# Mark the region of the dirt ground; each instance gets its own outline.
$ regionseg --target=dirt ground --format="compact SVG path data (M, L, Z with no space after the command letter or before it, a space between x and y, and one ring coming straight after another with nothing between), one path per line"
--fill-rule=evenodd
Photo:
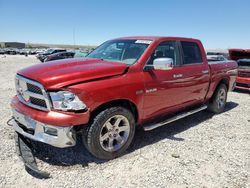
M18 157L15 151L14 136L14 132L12 127L6 124L7 120L11 117L11 112L9 104L12 96L15 95L14 82L14 78L16 71L30 65L40 63L34 56L25 57L20 55L12 56L6 56L0 55L0 112L1 116L0 125L0 187L250 187L250 94L245 92L238 91L229 93L228 100L225 112L218 115L214 115L205 111L193 115L165 126L149 132L145 132L141 130L137 131L135 138L132 145L126 155L111 161L99 161L90 156L79 141L76 147L65 149L60 149L39 143L34 143L38 149L36 156L41 168L51 173L52 178L48 179L39 179L27 173L25 170L22 162Z

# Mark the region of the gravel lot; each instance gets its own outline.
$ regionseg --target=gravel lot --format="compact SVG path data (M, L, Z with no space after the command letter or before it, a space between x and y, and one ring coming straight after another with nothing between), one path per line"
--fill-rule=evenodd
M89 155L80 143L75 148L61 149L54 148L44 144L34 143L39 149L36 154L40 167L52 174L52 178L48 179L38 179L28 174L25 170L21 161L16 154L14 140L13 141L14 132L11 127L6 124L7 120L11 117L11 111L9 106L10 98L15 94L14 83L14 75L17 70L33 64L39 63L37 59L33 56L26 57L17 55L15 56L6 56L0 55L0 110L1 114L0 127L0 187L81 187L197 187L250 187L250 94L242 92L229 92L228 101L225 112L219 115L214 115L204 111L150 132L144 132L140 129L136 135L134 141L127 154L119 158L107 162L94 159Z

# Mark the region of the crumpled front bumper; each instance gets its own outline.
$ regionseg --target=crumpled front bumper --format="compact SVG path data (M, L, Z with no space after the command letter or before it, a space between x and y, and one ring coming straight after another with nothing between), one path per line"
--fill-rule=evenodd
M14 130L20 134L32 140L42 142L56 147L63 148L74 146L76 144L75 133L71 126L63 127L49 125L35 120L32 118L23 114L12 108L14 120L13 123ZM46 133L45 130L49 128L53 129L53 135L51 134Z

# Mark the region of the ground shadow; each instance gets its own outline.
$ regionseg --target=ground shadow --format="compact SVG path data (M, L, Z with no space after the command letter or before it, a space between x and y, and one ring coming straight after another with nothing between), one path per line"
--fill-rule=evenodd
M158 128L151 131L146 132L142 130L139 130L136 135L132 147L130 147L129 151L133 151L148 145L153 144L159 141L164 139L168 139L176 141L185 141L185 139L184 138L176 137L177 134L185 131L195 126L197 126L201 123L212 118L215 114L209 112L205 110L179 120L164 126ZM225 113L238 106L238 104L233 102L228 102L223 113Z
M232 91L240 94L241 93L247 94L250 94L250 91L242 89L235 89Z
M185 141L184 138L180 138L175 136L177 134L185 131L195 126L197 126L201 123L213 117L214 114L206 111L201 112L197 113L167 125L151 131L147 132L143 131L142 129L138 129L135 136L134 140L131 146L126 153L132 152L145 146L153 144L159 141L164 139L168 139L173 140L178 142L181 141ZM93 162L99 164L107 161L99 160L91 156L88 152L84 147L79 136L78 136L77 140L77 144L75 147L62 149L53 147L42 143L34 142L33 143L35 149L34 155L37 159L41 160L50 164L59 166L64 167L68 167L74 165L80 165L84 167L88 166L88 163ZM233 102L228 102L225 109L224 113L238 106L238 104Z

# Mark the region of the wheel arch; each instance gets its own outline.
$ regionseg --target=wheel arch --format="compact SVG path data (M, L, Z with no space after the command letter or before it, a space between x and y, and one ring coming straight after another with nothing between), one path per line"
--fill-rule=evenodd
M119 106L124 107L132 112L133 115L135 119L136 124L137 123L139 118L139 113L137 107L134 103L127 99L118 99L110 101L109 101L102 104L97 107L92 111L91 110L90 117L90 121L94 119L94 117L102 111L108 108L114 107L115 106Z
M216 90L221 84L225 84L227 88L228 91L229 87L229 79L228 78L225 78L221 79L218 83L216 87Z
M212 96L210 100L210 101L213 100L215 94L218 88L221 84L225 84L227 88L227 92L229 88L229 79L227 78L222 78L217 84L215 88Z

